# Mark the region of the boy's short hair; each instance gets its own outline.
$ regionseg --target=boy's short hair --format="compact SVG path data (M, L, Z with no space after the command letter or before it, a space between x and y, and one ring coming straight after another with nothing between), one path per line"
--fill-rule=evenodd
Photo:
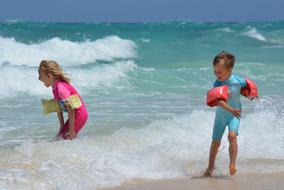
M220 63L223 63L227 69L235 67L234 66L235 60L235 56L233 54L223 51L222 52L215 56L214 60L213 61L213 66L215 66Z

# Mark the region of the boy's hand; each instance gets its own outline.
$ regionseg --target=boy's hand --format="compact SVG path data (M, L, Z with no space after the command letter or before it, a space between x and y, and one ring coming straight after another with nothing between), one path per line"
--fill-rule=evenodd
M224 101L222 100L219 101L219 106L223 107L224 109L230 112L236 116L238 118L242 117L241 116L241 110L237 109L236 109L232 107Z
M242 117L241 116L241 110L235 109L234 108L231 110L231 114L232 113L238 118Z

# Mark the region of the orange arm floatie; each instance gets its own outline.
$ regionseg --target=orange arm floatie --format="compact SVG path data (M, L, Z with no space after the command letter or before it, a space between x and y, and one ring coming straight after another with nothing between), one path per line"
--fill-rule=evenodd
M211 89L211 90L208 91L207 96L207 105L211 107L218 106L218 102L221 100L227 101L228 97L228 87L226 86L219 86L221 87L216 87Z
M245 97L249 98L250 99L258 98L258 92L257 85L252 81L248 79L246 79L246 87L241 88L241 94Z

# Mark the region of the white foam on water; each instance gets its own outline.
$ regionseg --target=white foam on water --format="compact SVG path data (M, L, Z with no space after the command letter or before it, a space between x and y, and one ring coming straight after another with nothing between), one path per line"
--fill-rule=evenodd
M142 42L147 43L151 42L151 40L147 38L142 38L141 40Z
M107 36L107 37L95 40L96 41L73 42L73 41L61 39L57 37L41 42L37 43L29 43L29 44L17 41L13 38L8 38L0 37L0 64L5 63L9 63L13 65L17 65L38 66L40 61L44 59L48 59L55 60L62 65L69 65L67 66L76 65L83 65L89 63L93 63L99 60L108 61L112 61L115 59L130 59L136 57L136 50L137 46L133 41L121 38L117 36Z
M267 41L265 37L259 32L258 32L256 28L250 27L248 27L248 31L242 33L242 35L243 35L256 39L260 41Z
M74 78L74 85L80 87L78 88L87 89L96 89L100 87L115 88L121 88L121 89L125 88L129 85L128 81L129 79L128 74L129 72L133 72L138 66L132 61L120 61L112 64L108 64L98 65L97 66L90 69L78 68L80 69L70 69L71 77Z
M220 31L230 33L235 31L228 27L224 27L226 28L218 29Z
M14 167L10 175L0 175L3 184L7 187L12 188L14 184L5 181L15 181L25 187L32 187L46 189L95 189L101 187L114 186L135 178L156 179L174 178L189 175L199 175L206 167L211 139L215 111L195 110L187 114L180 115L164 120L157 120L144 127L139 129L123 128L108 136L96 136L88 135L72 141L59 141L53 142L26 140L9 153L1 156L1 163L5 160L10 160L5 167L9 168ZM253 172L258 173L283 172L284 168L278 164L283 162L284 152L284 119L272 111L257 109L251 113L246 113L241 120L240 133L238 139L239 145L238 166L240 174ZM229 161L228 144L225 133L217 159L217 175L228 174L227 168ZM15 164L10 166L11 162Z
M102 64L96 65L90 68L75 68L69 67L64 69L66 73L70 74L71 78L71 82L76 88L81 90L96 89L101 87L114 88L122 88L127 87L128 76L127 73L131 71L138 66L132 61L120 61L109 64ZM28 94L34 96L39 96L43 97L48 96L52 96L51 88L46 88L41 81L38 80L38 73L37 68L13 66L5 65L7 66L0 66L0 99L18 97L24 94Z

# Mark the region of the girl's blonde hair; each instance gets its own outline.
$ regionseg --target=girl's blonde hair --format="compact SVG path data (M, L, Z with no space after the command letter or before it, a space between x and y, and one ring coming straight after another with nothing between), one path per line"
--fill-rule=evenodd
M70 78L64 72L61 68L57 62L50 60L42 60L39 66L39 71L41 71L47 74L49 74L53 75L56 80L58 79L63 81L67 83L70 83Z

